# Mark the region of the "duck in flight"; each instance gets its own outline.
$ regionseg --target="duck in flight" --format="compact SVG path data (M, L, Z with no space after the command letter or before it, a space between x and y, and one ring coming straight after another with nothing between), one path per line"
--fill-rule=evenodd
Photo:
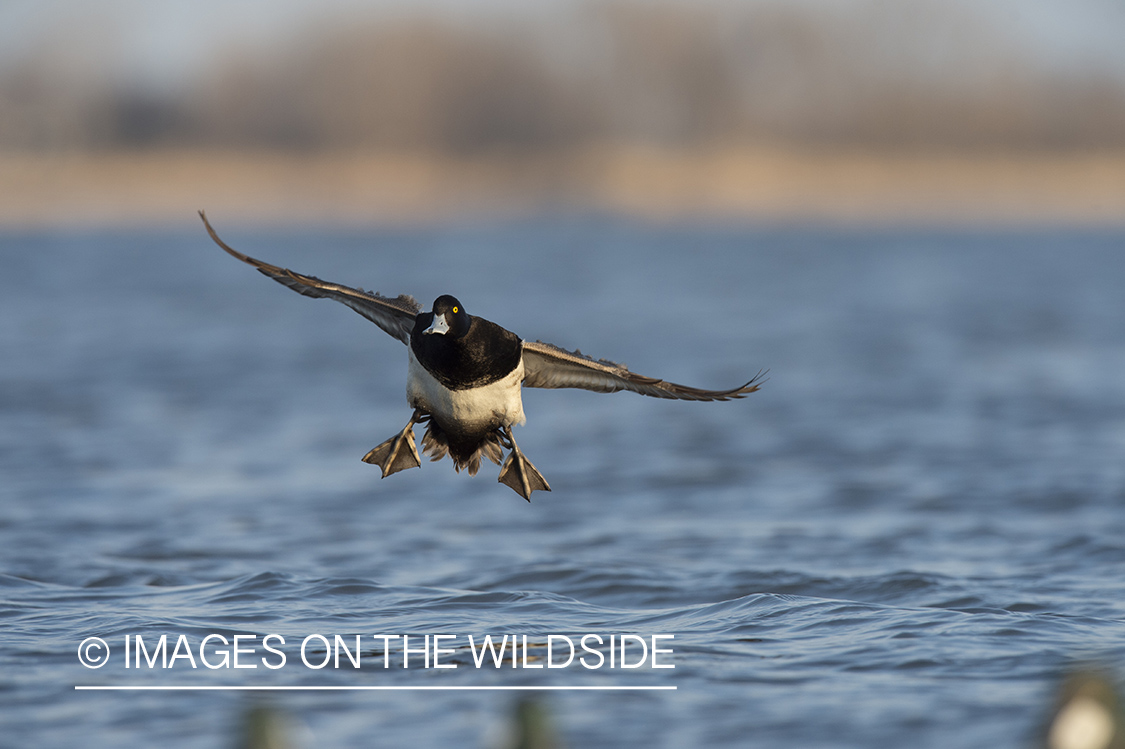
M413 431L414 424L428 425L422 440L423 452L435 462L449 454L456 470L475 475L484 457L499 465L505 449L509 451L498 478L528 501L535 490L551 491L548 483L514 443L511 426L525 423L520 387L553 388L577 388L606 393L627 390L658 398L702 401L721 401L740 398L760 388L762 372L742 386L726 390L703 390L640 375L608 360L597 360L542 342L527 342L497 324L468 314L462 304L450 294L438 297L428 313L407 294L392 298L308 276L258 260L229 247L199 211L210 237L226 252L301 295L340 301L409 347L407 401L414 411L404 430L367 452L362 461L380 466L384 478L399 471L421 465Z

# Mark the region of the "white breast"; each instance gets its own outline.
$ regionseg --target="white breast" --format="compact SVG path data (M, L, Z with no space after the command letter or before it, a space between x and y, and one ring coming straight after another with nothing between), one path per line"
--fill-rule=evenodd
M472 431L524 423L526 419L522 410L521 385L524 376L524 366L522 360L514 371L501 380L481 387L464 390L449 390L439 383L416 359L414 352L410 349L407 391L407 397L410 405L436 417L439 423L457 424Z

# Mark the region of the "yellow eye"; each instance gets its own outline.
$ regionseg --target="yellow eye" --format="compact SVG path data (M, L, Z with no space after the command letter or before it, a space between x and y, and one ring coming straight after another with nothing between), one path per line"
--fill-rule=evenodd
M452 311L455 315L456 314L459 312L459 308L456 306L455 305L452 309Z

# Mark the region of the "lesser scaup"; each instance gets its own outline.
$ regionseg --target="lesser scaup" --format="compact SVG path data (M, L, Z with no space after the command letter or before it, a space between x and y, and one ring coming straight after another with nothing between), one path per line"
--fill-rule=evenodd
M498 479L529 501L533 490L551 491L548 484L515 443L510 426L525 423L520 386L543 388L580 388L604 393L628 390L658 398L708 401L736 399L759 389L762 372L740 387L716 391L693 388L633 373L625 367L606 360L597 360L542 342L527 342L497 324L468 314L462 304L449 294L438 297L429 313L407 294L392 298L304 275L251 258L223 243L200 210L210 237L226 252L302 295L339 300L409 347L407 399L414 412L404 430L371 450L362 460L381 467L383 476L421 465L412 428L416 424L428 424L422 440L423 452L435 462L448 454L459 472L463 468L475 476L483 456L499 465L505 448L509 451Z

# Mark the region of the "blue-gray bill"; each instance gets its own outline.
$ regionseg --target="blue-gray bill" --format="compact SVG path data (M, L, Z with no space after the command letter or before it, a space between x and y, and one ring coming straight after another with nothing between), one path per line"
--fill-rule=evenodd
M761 388L763 371L741 386L725 390L699 389L633 373L625 366L603 359L598 360L539 341L527 342L493 322L468 314L459 300L449 295L440 295L428 313L410 296L389 297L305 275L260 261L231 248L219 237L200 210L208 234L226 252L301 295L337 300L354 310L409 347L408 403L415 411L405 428L367 453L363 461L381 467L383 477L421 465L413 431L414 423L428 425L422 440L423 452L435 462L449 454L456 470L476 475L483 457L499 465L505 449L509 452L497 478L528 501L534 491L551 491L549 484L517 446L510 427L525 422L521 394L522 387L583 389L605 393L627 390L651 397L701 401L723 401L741 398Z

